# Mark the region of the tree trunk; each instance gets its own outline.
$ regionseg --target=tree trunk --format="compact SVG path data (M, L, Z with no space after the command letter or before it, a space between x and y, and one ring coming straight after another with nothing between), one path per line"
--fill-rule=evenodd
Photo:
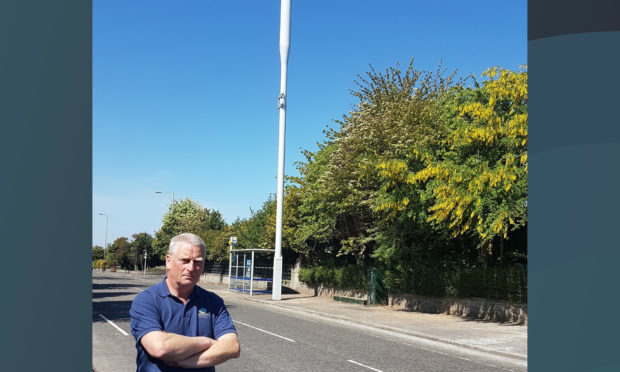
M500 254L499 259L502 265L503 265L504 261L504 238L502 237L500 237Z
M480 256L480 260L485 267L487 266L487 257L491 252L492 254L493 243L492 245L492 240L488 240L488 241L482 244L481 245L479 250Z

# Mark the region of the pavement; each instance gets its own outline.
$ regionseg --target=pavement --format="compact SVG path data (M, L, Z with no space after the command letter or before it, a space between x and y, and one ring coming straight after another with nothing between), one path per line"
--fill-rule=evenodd
M334 319L347 323L368 327L447 344L468 349L480 351L499 356L522 361L527 361L527 325L520 325L468 319L444 314L428 314L394 309L387 306L366 306L361 304L345 303L325 297L311 296L300 294L282 294L280 301L272 300L270 294L249 295L244 293L232 292L236 299L240 299L262 303L268 305L317 316ZM224 297L231 295L226 286L207 283L198 283L203 287Z

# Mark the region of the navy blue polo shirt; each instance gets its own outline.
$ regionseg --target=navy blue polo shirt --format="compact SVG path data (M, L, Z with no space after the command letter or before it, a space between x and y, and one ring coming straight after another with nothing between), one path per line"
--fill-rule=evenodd
M196 286L185 304L179 299L170 293L164 278L161 282L147 289L136 296L131 306L130 312L131 320L131 331L136 340L137 356L137 372L166 371L187 371L188 369L169 366L158 359L151 357L141 345L140 340L144 335L152 331L163 331L192 337L197 336L204 336L216 339L227 333L237 333L222 299L215 294ZM214 367L191 369L191 371L214 372Z

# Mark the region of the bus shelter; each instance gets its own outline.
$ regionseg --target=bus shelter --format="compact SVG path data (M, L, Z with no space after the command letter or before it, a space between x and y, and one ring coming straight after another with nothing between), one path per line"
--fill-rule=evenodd
M229 291L234 290L251 294L255 293L272 293L273 279L273 256L270 255L276 251L273 249L247 248L249 249L229 249Z

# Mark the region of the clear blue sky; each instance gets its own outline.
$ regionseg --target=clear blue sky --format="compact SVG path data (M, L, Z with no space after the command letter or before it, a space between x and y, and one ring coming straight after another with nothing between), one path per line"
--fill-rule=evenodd
M205 207L219 210L229 223L238 218L246 218L276 191L278 130L277 98L280 84L279 32L280 0L186 1L140 0L93 0L93 244L104 245L105 213L109 215L107 241L141 232L155 233L170 203L171 194L155 194L156 190L174 192L175 199L190 198ZM293 162L304 160L300 149L314 150L324 138L322 130L350 111L355 99L349 92L358 74L364 74L371 63L379 72L399 61L405 68L411 58L415 58L414 66L420 70L436 70L440 61L450 71L458 69L460 75L481 74L487 67L498 66L514 70L527 63L526 1L448 1L372 0L304 1L292 0L286 140L286 174L297 174Z

